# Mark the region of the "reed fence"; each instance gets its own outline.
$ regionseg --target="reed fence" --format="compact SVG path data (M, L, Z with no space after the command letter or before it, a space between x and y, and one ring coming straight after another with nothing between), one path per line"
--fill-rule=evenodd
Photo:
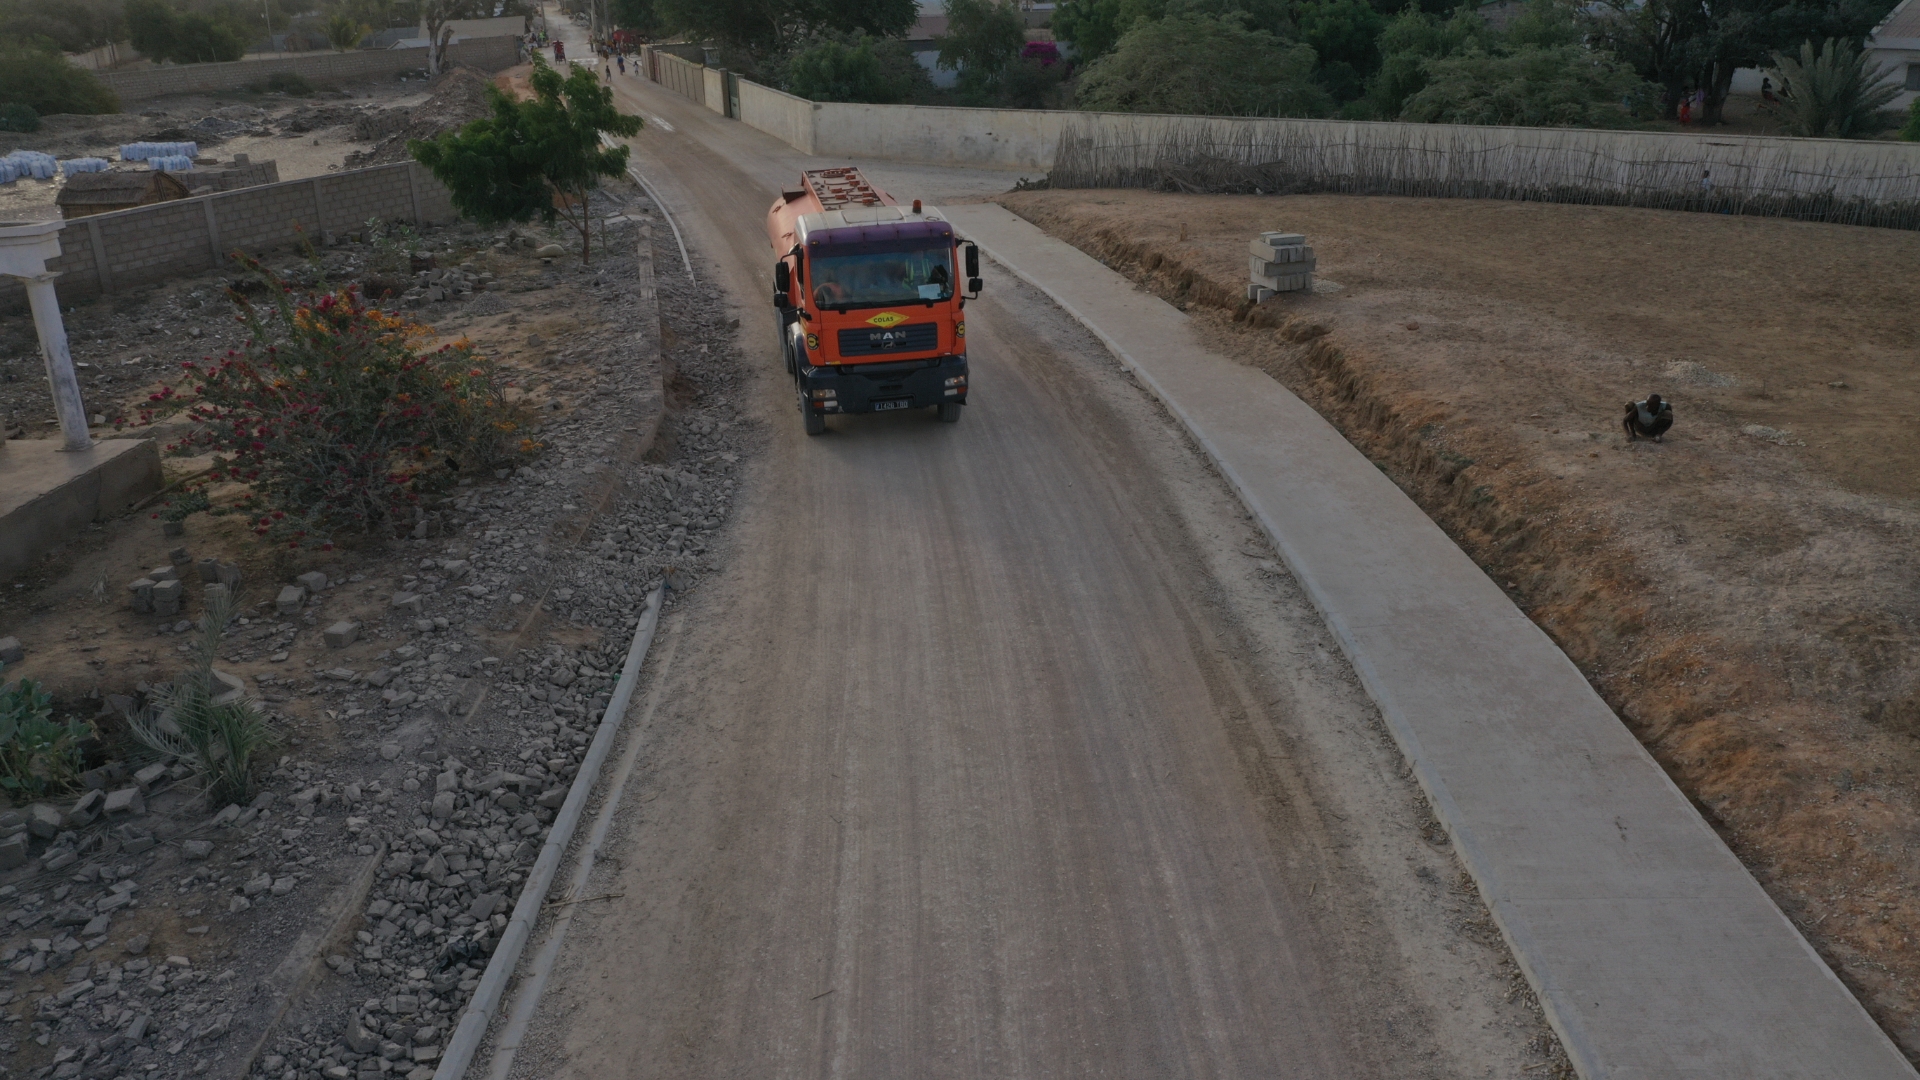
M1920 230L1920 146L1835 140L1737 138L1634 132L1210 118L1136 117L1102 114L1064 123L1047 183L1058 188L1126 187L1209 193L1331 193L1496 199L1642 207L1771 217Z

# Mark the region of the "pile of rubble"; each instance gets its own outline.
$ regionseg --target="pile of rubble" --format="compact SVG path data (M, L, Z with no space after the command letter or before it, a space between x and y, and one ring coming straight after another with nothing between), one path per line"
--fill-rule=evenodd
M343 167L350 169L411 160L407 145L410 140L430 140L490 114L486 89L490 82L487 76L471 68L454 67L435 79L433 94L425 103L408 110L388 109L376 120L370 116L364 122L369 137L377 130L391 131L370 149L348 154ZM406 113L404 127L392 113ZM356 121L355 136L360 137L362 121Z

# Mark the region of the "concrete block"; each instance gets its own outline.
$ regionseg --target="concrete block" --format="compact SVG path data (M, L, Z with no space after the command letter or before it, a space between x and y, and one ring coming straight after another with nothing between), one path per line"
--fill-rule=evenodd
M99 814L105 802L106 795L97 789L88 791L81 796L66 814L64 823L66 827L75 828L90 824Z
M51 840L62 828L65 815L54 806L44 803L34 803L27 808L27 820L29 832L36 837Z
M355 642L362 625L347 619L328 626L323 633L323 640L329 648L343 648Z
M307 590L309 594L316 594L326 589L329 584L328 575L319 571L312 571L296 576L296 582Z
M289 585L282 588L276 600L276 610L280 615L289 616L298 614L303 606L307 595L305 587L297 585Z
M163 762L156 762L143 767L134 774L135 783L143 790L149 790L167 775L168 765Z
M131 595L132 609L138 613L152 613L154 609L152 591L157 583L150 578L142 577L129 584L128 588Z
M137 816L145 813L144 800L141 789L137 786L119 789L108 794L102 804L102 812L108 816L128 815Z
M18 638L13 636L0 637L0 663L19 663L24 657L24 647Z
M9 870L23 865L28 860L30 839L27 833L21 832L0 841L0 870Z
M214 583L218 581L218 560L211 558L203 558L196 564L200 579L204 583Z
M1313 272L1316 267L1315 260L1310 257L1304 260L1287 263L1268 262L1255 258L1250 258L1249 268L1251 277L1255 279L1263 277L1282 276Z
M157 582L173 580L178 580L178 572L172 564L164 564L148 570L145 576Z
M1303 245L1306 237L1297 234L1268 233L1249 242L1249 254L1265 259L1274 259L1274 251ZM1270 241L1269 237L1276 238Z
M219 583L225 585L230 589L238 589L241 583L242 577L240 569L236 564L228 563L218 563L216 569L216 575Z
M157 615L168 616L179 614L184 586L179 580L159 581L151 588L152 612Z

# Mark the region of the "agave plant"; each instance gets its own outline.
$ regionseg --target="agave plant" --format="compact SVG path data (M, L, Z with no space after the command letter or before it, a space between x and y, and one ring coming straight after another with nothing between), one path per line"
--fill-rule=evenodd
M1875 133L1874 115L1901 92L1900 84L1891 80L1890 68L1872 62L1848 42L1838 38L1826 40L1823 49L1810 39L1802 44L1798 59L1775 52L1772 74L1783 86L1781 113L1792 134L1813 137L1866 137Z
M29 678L0 687L0 785L10 796L30 798L73 786L84 762L83 744L94 734L92 726L84 721L59 722L51 719L52 698Z
M229 594L210 597L192 647L192 664L169 685L157 689L143 709L128 718L133 738L159 754L173 756L194 770L202 778L210 808L246 801L253 793L252 765L256 755L276 744L277 736L263 713L250 698L223 683L214 670L217 648L237 608L237 600Z

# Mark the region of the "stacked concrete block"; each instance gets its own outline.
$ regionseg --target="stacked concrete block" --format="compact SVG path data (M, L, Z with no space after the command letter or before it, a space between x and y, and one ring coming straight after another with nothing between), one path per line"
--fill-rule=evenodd
M1248 299L1258 302L1282 292L1311 291L1312 277L1316 264L1314 253L1301 234L1269 232L1250 242L1250 281L1247 291Z

